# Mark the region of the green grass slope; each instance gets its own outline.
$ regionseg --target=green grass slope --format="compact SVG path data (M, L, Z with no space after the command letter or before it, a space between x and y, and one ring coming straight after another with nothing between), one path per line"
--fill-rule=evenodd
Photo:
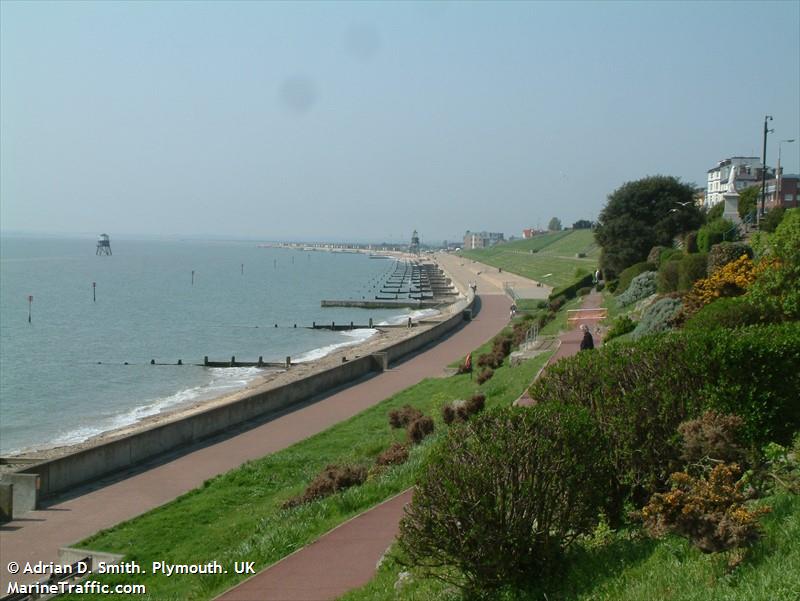
M462 252L463 256L546 284L555 288L572 283L576 278L576 270L580 269L589 274L597 268L600 250L594 240L594 236L592 230L569 230L538 235L531 239L511 242L486 249L479 249ZM580 253L584 253L585 257L576 257Z

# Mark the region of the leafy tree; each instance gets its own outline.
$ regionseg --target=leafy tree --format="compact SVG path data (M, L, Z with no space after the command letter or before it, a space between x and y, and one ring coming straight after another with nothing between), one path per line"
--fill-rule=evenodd
M760 227L763 231L770 232L774 232L783 219L786 209L782 206L776 206L769 210L763 218Z
M800 319L800 209L789 209L776 230L768 239L764 255L759 264L759 275L749 291L749 296L757 305L772 307L790 319Z
M577 221L573 223L572 228L576 230L581 229L591 229L593 225L592 221L582 219Z
M744 189L740 192L738 206L738 213L741 218L745 218L750 213L756 210L757 205L760 194L760 188L755 185Z
M549 222L548 226L548 230L551 231L560 231L562 230L562 226L561 221L557 217L553 217Z
M709 209L707 211L705 215L705 222L708 223L716 220L722 217L724 210L724 202L719 202Z
M600 262L603 270L608 274L616 275L628 266L645 260L651 248L657 245L672 246L673 239L678 235L698 228L703 221L703 215L693 202L694 189L692 185L680 182L677 178L669 176L653 176L626 183L609 195L607 204L601 213L595 233L595 237L602 250Z

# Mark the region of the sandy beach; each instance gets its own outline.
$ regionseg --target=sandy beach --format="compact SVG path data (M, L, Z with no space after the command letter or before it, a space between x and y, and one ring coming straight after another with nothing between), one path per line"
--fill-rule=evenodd
M451 303L440 307L438 315L427 317L415 322L412 328L404 326L376 326L377 333L361 343L341 348L313 361L296 363L286 370L271 368L264 369L263 373L239 390L222 396L188 403L157 414L146 417L132 424L98 434L84 441L68 445L39 448L4 458L0 471L11 471L30 464L35 460L48 460L103 444L110 441L236 401L247 396L300 380L312 374L340 365L344 360L356 358L376 352L405 339L419 334L445 319L463 307L476 270L462 267L466 261L460 257L444 254L440 254L433 257L423 257L422 260L433 260L442 268L459 291L459 296ZM421 259L419 257L402 253L391 253L398 259ZM15 458L21 459L17 464Z

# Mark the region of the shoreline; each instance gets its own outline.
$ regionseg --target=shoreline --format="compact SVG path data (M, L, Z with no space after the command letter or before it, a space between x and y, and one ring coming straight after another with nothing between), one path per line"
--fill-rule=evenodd
M264 368L263 372L238 390L218 396L189 402L143 418L133 423L95 434L83 441L53 446L34 447L23 451L2 456L3 461L0 465L0 472L16 471L37 463L54 459L91 448L165 424L181 420L193 415L238 401L243 398L291 383L339 365L349 360L372 354L403 340L418 335L451 316L462 304L465 299L466 284L457 279L433 258L451 280L460 293L451 303L443 304L437 315L424 317L414 322L415 326L410 328L387 325L377 325L375 334L363 341L340 347L319 358L293 363L290 369ZM399 252L392 254L392 258L401 259L418 257ZM319 349L311 349L308 354Z

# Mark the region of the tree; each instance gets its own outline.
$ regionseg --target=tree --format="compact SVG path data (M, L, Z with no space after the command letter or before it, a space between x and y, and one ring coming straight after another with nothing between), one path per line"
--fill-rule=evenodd
M607 203L600 215L595 233L596 240L602 249L600 263L608 278L620 273L626 267L645 260L651 248L658 245L672 247L674 238L678 235L698 228L703 221L703 215L694 203L694 189L692 185L680 182L677 178L669 176L652 176L635 181L626 183L609 195Z
M592 221L582 219L575 222L572 227L574 230L583 229L591 229L593 225Z
M553 217L550 221L548 225L548 230L551 231L561 231L562 227L561 221L557 217Z
M718 219L722 217L724 210L724 202L719 202L706 211L705 216L705 222L709 223Z
M773 234L769 234L759 267L759 275L748 293L753 302L759 306L774 308L789 319L800 319L800 209L791 209L785 212L784 217Z
M755 211L760 194L760 188L757 186L751 186L741 191L739 195L738 208L738 213L741 218L745 218L750 213Z

